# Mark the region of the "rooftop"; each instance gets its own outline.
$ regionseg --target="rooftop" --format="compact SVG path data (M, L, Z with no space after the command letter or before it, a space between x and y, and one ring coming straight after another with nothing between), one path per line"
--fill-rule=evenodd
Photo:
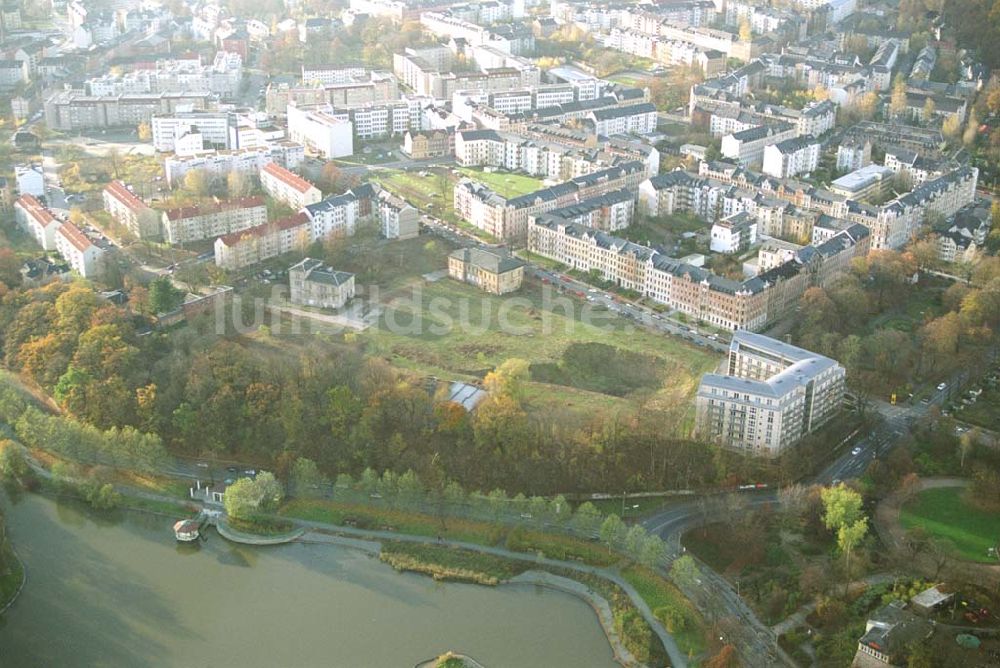
M450 256L471 265L495 274L500 274L515 270L525 265L522 261L510 256L479 248L461 248L452 252Z
M268 174L288 185L301 193L305 193L315 188L311 183L287 169L276 163L270 162L262 169L262 173Z

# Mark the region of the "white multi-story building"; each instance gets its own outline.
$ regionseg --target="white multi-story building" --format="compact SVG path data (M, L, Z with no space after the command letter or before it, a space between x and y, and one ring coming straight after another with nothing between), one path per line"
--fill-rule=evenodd
M696 398L698 437L756 456L775 457L792 447L803 437L819 428L839 413L845 391L845 369L834 360L762 335L738 330L731 341L728 365L725 374L707 374L703 376Z
M55 233L61 223L58 219L31 194L23 194L14 202L15 219L19 226L36 241L43 250L48 251L55 250Z
M379 188L376 192L376 199L373 203L373 207L377 207L377 213L383 237L387 239L407 239L416 237L419 232L419 212L405 201L386 190Z
M755 243L757 239L757 220L745 210L721 219L713 224L710 235L710 248L713 253L732 254L745 250Z
M644 135L653 133L656 129L657 119L656 107L651 103L646 102L634 105L594 110L589 115L589 119L593 124L597 135L608 136L626 134L639 134Z
M454 209L460 217L497 238L511 243L522 244L527 240L529 220L532 216L566 206L584 199L606 194L618 190L636 191L647 173L644 162L631 161L576 177L552 187L508 199L501 196L483 184L467 179L460 180L454 187Z
M320 110L306 110L290 104L287 108L288 130L290 139L303 145L308 149L327 159L350 156L354 153L353 138L354 131L351 121Z
M419 129L419 115L414 113L408 100L376 104L368 104L347 109L329 108L317 110L343 122L351 122L356 137L365 140L395 136L402 136L410 129ZM417 120L417 128L413 127L413 120Z
M351 83L368 76L370 71L361 66L349 66L327 65L310 66L302 65L302 82L306 85L333 85Z
M332 196L316 203L306 206L304 211L310 220L310 235L313 240L321 240L332 237L345 237L354 235L359 224L365 220L371 217L371 201L367 201L367 211L362 206L366 202L352 192L348 192L341 195Z
M788 123L780 122L775 124L762 125L723 136L721 144L721 152L723 156L745 167L761 163L765 147L795 137L797 133L795 126Z
M304 146L294 142L277 142L263 147L224 151L216 151L188 156L168 156L163 164L168 185L175 188L189 171L198 169L203 170L212 178L225 178L230 171L238 171L254 176L268 163L275 162L291 170L299 166L304 158Z
M819 163L821 143L813 137L807 136L799 136L764 147L762 173L779 178L786 178L809 173L816 169Z
M70 266L74 270L81 276L85 278L92 278L102 273L104 269L104 250L88 237L71 222L66 221L55 230L54 238L56 250Z
M852 172L871 164L871 156L872 142L868 140L855 137L848 137L838 146L837 155L837 170L840 171Z
M302 209L308 205L318 203L322 198L322 194L318 188L303 178L283 167L274 163L268 163L260 172L261 184L265 192L275 199L287 204L294 210Z
M161 237L160 218L158 213L150 207L137 196L122 181L114 180L102 192L104 208L116 222L128 229L134 236L140 239L153 239Z
M242 60L239 54L223 51L218 51L211 65L203 65L200 58L165 60L158 60L154 69L140 69L120 75L107 74L87 80L86 85L91 96L111 96L171 92L207 92L229 97L237 95L242 79Z
M165 115L154 115L151 120L152 142L155 150L161 152L176 152L180 154L184 153L177 148L178 141L187 135L199 134L198 151L206 149L230 149L230 127L234 120L229 112L191 111Z

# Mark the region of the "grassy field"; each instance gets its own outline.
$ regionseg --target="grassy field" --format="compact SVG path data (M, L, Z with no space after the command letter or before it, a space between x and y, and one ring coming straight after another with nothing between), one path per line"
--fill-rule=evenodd
M987 557L987 548L996 546L1000 533L1000 513L988 512L970 505L965 498L966 490L959 488L937 488L923 491L916 498L905 505L900 514L900 521L905 528L922 527L931 536L944 540L952 546L956 555L970 561L995 563L995 558Z
M402 197L423 212L432 212L436 215L447 217L453 215L453 186L457 179L449 170L439 169L433 172L427 171L423 172L426 176L417 171L383 170L376 173L373 178L384 187Z
M584 302L555 294L546 296L538 284L527 284L518 294L503 298L488 295L471 286L447 279L419 285L419 293L407 291L394 295L398 300L388 299L378 327L364 333L372 350L390 359L394 365L423 374L453 378L476 379L509 358L522 358L533 364L566 368L565 352L574 344L604 344L608 368L572 369L573 373L544 375L551 384L535 383L528 390L529 400L564 402L596 411L614 406L608 395L592 389L606 387L629 387L629 378L619 378L623 365L615 363L617 350L641 354L649 366L642 371L646 378L634 384L647 396L659 392L668 384L671 393L686 397L693 391L701 374L715 366L717 359L705 351L673 339L638 328L611 313L589 308ZM656 380L655 386L649 386L651 376Z
M518 293L505 297L495 297L451 279L422 284L419 303L412 301L414 295L400 295L401 301L389 305L380 325L378 337L391 346L395 355L410 360L412 365L459 371L468 366L471 355L479 368L496 365L511 357L518 357L533 361L557 362L568 344L575 342L599 342L652 356L663 362L673 362L679 371L699 374L715 364L714 356L693 346L638 328L608 312L600 312L581 301L555 294L547 299L538 285L528 284ZM594 316L589 324L580 320L587 312ZM415 307L420 307L418 316L414 316Z
M536 191L544 187L541 180L527 175L502 172L496 172L488 173L481 170L461 168L457 170L463 175L485 184L503 197L514 197Z
M651 77L647 75L642 75L637 72L621 72L607 77L608 80L629 87L638 87L647 85Z

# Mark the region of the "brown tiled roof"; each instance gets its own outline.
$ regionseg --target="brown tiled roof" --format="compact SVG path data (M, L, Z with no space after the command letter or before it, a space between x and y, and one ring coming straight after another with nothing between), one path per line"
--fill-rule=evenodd
M266 164L262 171L278 179L302 193L307 192L314 187L311 183L302 178L285 168L273 162Z
M188 218L192 218L225 210L249 208L266 205L264 199L258 196L254 196L229 200L219 201L209 204L181 207L164 211L167 218L172 221Z
M306 213L302 212L298 212L290 216L261 225L255 226L241 231L228 234L219 237L223 244L227 246L232 246L245 239L252 237L261 237L271 232L289 229L302 225L308 224L310 220Z
M122 181L114 180L104 190L109 192L120 202L134 212L138 212L149 207L144 202L128 189Z
M37 200L33 195L27 194L22 194L15 202L25 209L28 214L44 227L48 227L50 224L59 222L50 211Z
M80 251L85 251L95 244L84 234L79 229L75 224L67 221L61 227L57 229L57 233L64 237L75 247Z

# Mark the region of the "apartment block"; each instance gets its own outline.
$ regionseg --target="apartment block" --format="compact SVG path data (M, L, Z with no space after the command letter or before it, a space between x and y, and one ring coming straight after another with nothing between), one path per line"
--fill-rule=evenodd
M347 108L328 107L316 110L344 122L351 122L355 137L366 140L404 135L410 129L420 129L412 127L414 119L419 123L419 114L414 114L409 101L404 100L377 104L368 104Z
M141 240L150 239L158 239L161 235L160 215L132 192L122 181L114 180L102 192L104 208L111 216L113 220L127 228L132 235Z
M596 135L605 136L632 134L646 135L655 132L657 121L657 114L655 106L647 102L635 105L623 106L597 110L591 112L588 117L593 124Z
M182 112L172 114L158 114L152 117L150 124L154 149L160 152L183 152L177 150L178 142L182 142L185 135L199 134L197 150L201 151L206 148L219 149L235 148L230 143L230 127L234 120L229 112L198 111Z
M224 235L216 239L214 246L215 264L221 268L232 271L238 270L291 251L305 249L312 240L310 232L310 219L303 211L290 216L240 231Z
M853 258L866 254L869 250L870 232L863 225L855 225L819 245L805 248L790 261L744 281L737 281L716 275L707 270L667 256L652 249L541 211L532 216L528 239L528 250L585 273L597 271L603 279L625 288L637 291L692 318L721 328L758 330L790 313L808 286L825 284L846 267Z
M461 180L454 188L454 209L461 218L501 240L521 245L527 241L529 220L531 216L558 208L589 197L594 197L618 190L636 191L646 172L643 162L629 162L621 165L589 173L552 187L509 199L502 197L483 184L467 179Z
M777 457L837 415L841 407L845 390L845 369L834 360L756 333L739 331L733 335L726 372L722 374L704 374L696 396L697 433L700 438L755 456Z
M182 109L190 108L203 110L211 108L215 103L212 93L206 92L159 93L104 96L90 96L71 91L61 91L51 96L45 103L45 113L46 125L53 129L67 131L115 127L134 127L143 122L150 122L154 115L174 113Z
M419 211L404 200L386 190L378 188L373 205L376 209L381 228L382 236L387 239L408 239L416 237L419 232Z
M404 142L402 148L403 153L415 160L420 160L435 157L455 155L455 133L447 130L431 130L421 132L407 131L404 136Z
M310 220L310 235L313 240L320 240L332 237L342 237L354 235L359 224L372 217L372 205L370 199L362 198L350 191L343 194L329 197L318 202L305 207L304 211Z
M786 178L811 172L818 167L821 150L821 143L811 136L805 135L785 140L765 147L763 155L762 171L766 174L778 178Z
M167 184L176 188L187 172L193 170L203 170L210 176L216 178L225 178L228 173L237 171L254 176L268 164L273 162L290 169L296 168L304 158L304 146L295 142L275 142L262 147L203 153L190 156L168 156L164 162L164 167Z
M797 133L795 126L788 123L780 122L772 124L757 126L724 136L721 143L721 152L723 156L745 167L762 163L765 147L795 137Z
M61 224L54 216L49 209L42 205L33 195L23 194L18 197L13 206L17 224L39 244L44 251L56 250L55 241L55 233Z
M55 229L54 238L55 249L78 274L85 278L92 278L101 274L104 269L104 260L105 250L100 247L71 222L67 221Z
M758 225L756 219L746 211L742 211L724 218L713 224L710 234L710 248L712 252L727 254L734 254L747 249L755 243L758 237L757 230Z
M177 208L162 212L161 223L164 240L171 244L181 244L235 233L267 223L267 211L265 201L260 197L247 197L241 199L218 201L212 204Z
M275 199L286 204L295 210L302 209L308 205L318 203L322 198L322 194L318 188L306 180L289 170L274 163L268 163L260 172L261 184L265 192Z

